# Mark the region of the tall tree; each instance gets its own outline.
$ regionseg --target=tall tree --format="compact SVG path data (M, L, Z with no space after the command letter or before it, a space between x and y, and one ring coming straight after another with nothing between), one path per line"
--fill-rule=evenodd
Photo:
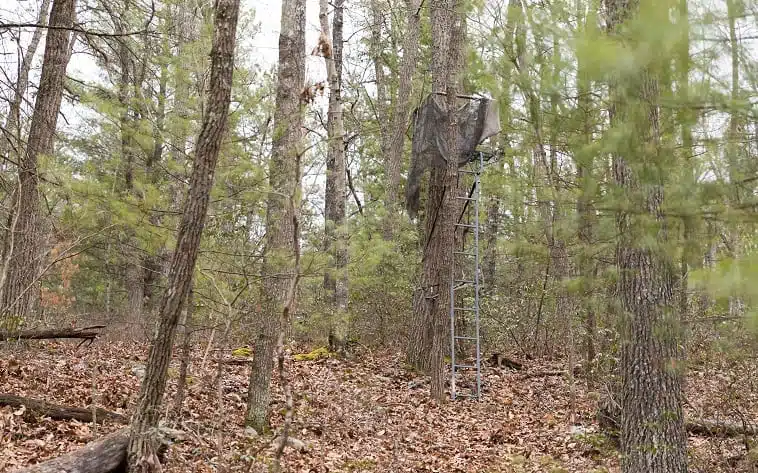
M374 107L374 115L378 123L379 133L379 146L383 155L386 155L388 147L388 128L387 119L389 115L390 107L389 101L387 95L388 90L387 75L385 72L386 62L383 44L384 18L385 12L383 8L382 0L370 0L370 23L369 28L371 37L370 42L370 54L373 61L374 71L374 79L376 90L376 103Z
M32 37L19 67L19 71L5 124L0 132L3 136L0 140L0 157L8 158L12 155L20 156L21 146L21 132L20 128L21 122L21 109L24 97L28 88L29 76L36 52L43 35L45 28L35 28ZM50 8L51 0L42 0L36 24L45 25Z
M739 144L742 118L737 110L733 110L730 114L726 142L726 156L727 160L730 191L730 204L738 208L741 200L740 189L744 175L743 169L745 160L743 156L744 150ZM730 97L735 107L741 97L740 80L740 60L739 41L737 35L737 18L741 14L740 9L741 2L737 0L726 0L727 10L730 53L731 75ZM738 223L733 223L733 227L725 229L727 250L732 258L739 259L741 255L741 246ZM739 317L744 309L742 298L734 295L729 297L729 315L733 317Z
M10 234L6 240L5 259L0 277L0 309L7 329L15 329L13 320L23 319L30 315L34 309L38 296L36 288L42 259L41 248L43 229L40 212L39 180L38 163L40 156L53 154L57 119L61 104L66 70L70 57L70 32L75 16L75 0L54 0L50 16L50 28L47 35L41 75L27 145L18 163L18 177L13 199L13 208L9 226Z
M333 23L333 35L331 39L328 17L328 0L320 0L321 47L326 65L329 86L328 131L328 143L325 200L325 245L331 261L324 278L324 287L332 315L329 334L330 345L335 349L342 350L347 333L348 280L347 269L348 258L345 223L346 168L343 117L341 92L342 80L343 20L344 0L336 0L334 4Z
M425 238L421 284L423 293L418 299L419 309L412 323L414 334L409 342L408 359L411 364L431 371L431 397L440 400L444 398L444 356L447 339L448 313L451 295L449 288L453 274L452 262L458 204L458 126L456 113L461 76L465 29L463 13L463 2L456 0L435 0L430 5L432 33L432 93L446 95L446 106L448 114L445 138L447 153L445 167L432 166L429 181L425 230Z
M139 99L136 93L141 87L137 75L137 67L133 58L133 48L128 43L130 36L123 36L118 39L118 60L119 68L117 94L120 108L119 123L121 142L121 155L124 177L123 187L126 199L135 194L135 171L137 156L136 134L139 127L133 104ZM125 242L124 254L128 255L126 264L124 285L127 293L127 314L137 322L141 319L144 300L144 274L142 262L142 254L139 250L139 241L135 238L133 229L128 229L129 235ZM125 1L123 11L109 10L117 34L122 34L128 30L125 20L129 14L129 4Z
M260 431L268 429L268 410L274 350L279 329L279 322L294 270L293 239L297 239L289 198L290 191L300 186L299 178L298 157L302 152L303 101L302 96L305 78L304 56L305 46L305 0L285 0L282 4L281 24L279 39L279 55L272 155L269 164L269 191L266 213L266 228L262 294L263 310L258 326L254 346L255 355L250 375L247 405L246 424Z
M696 184L696 172L694 166L694 150L693 127L697 120L697 116L690 104L690 33L688 0L678 0L678 10L677 23L681 30L681 37L676 61L677 83L678 96L682 104L677 118L681 129L681 149L683 160L686 164L683 168L683 188L685 192L694 188ZM683 226L684 249L681 256L680 291L679 311L682 318L686 320L689 310L689 268L701 266L700 257L700 246L697 240L696 231L697 222L695 216L697 202L692 203L692 199L684 199L686 208L684 213Z
M168 275L168 286L162 298L159 313L160 321L157 334L149 349L146 371L135 410L131 422L131 432L128 450L129 471L135 472L160 471L155 434L159 419L161 403L165 388L174 339L183 304L189 292L212 189L216 164L227 128L234 66L234 54L239 5L239 0L217 0L215 6L214 34L211 55L211 77L207 100L207 108L195 150L195 158L176 245Z
M591 147L593 140L593 129L591 83L585 60L579 57L577 67L577 107L582 126L579 141L579 149L574 155L577 182L580 188L580 193L576 206L578 238L581 246L578 264L579 275L581 279L581 290L585 330L584 349L587 365L591 369L594 363L596 352L595 344L597 324L593 298L596 267L592 253L592 249L595 238L596 216L594 205L596 182L593 175L594 157ZM577 17L581 23L581 33L588 35L596 33L597 26L597 5L592 2L587 14L587 7L582 0L577 0Z
M611 86L611 123L623 136L613 157L613 174L621 196L634 207L629 211L620 211L617 217L619 239L616 254L619 274L618 289L624 320L624 328L621 359L622 389L621 449L622 453L622 472L627 473L682 473L687 471L686 439L682 407L682 394L678 358L678 329L675 306L675 265L668 251L669 236L663 212L667 159L662 150L658 105L659 97L657 76L663 66L663 60L644 64L637 72L617 75ZM632 35L639 34L640 3L635 0L606 0L609 33L623 44L633 44ZM661 20L669 13L666 8L646 3L646 13Z
M387 180L385 188L384 202L387 213L385 217L384 232L385 239L390 240L397 230L397 201L399 193L402 159L410 109L410 102L413 91L413 77L417 68L419 44L421 8L421 0L405 0L406 14L406 26L403 37L403 43L402 56L398 80L397 95L395 99L388 132L388 143L385 151L384 167Z

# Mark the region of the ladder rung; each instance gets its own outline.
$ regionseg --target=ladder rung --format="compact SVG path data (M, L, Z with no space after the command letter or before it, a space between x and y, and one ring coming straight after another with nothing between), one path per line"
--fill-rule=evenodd
M468 197L456 196L456 199L470 201L474 201L479 199L476 198Z
M454 280L455 283L468 284L473 284L476 282L473 280L456 280L458 279Z
M457 340L475 340L479 339L477 337L463 336L455 336L453 337Z
M474 228L478 227L477 226L472 224L463 224L455 223L457 224L453 224L457 227Z
M454 365L454 368L469 369L476 369L477 367L477 365Z
M471 256L477 256L477 253L472 253L460 251L454 251L454 254L458 255Z
M465 311L474 311L478 310L478 307L454 307L454 310Z

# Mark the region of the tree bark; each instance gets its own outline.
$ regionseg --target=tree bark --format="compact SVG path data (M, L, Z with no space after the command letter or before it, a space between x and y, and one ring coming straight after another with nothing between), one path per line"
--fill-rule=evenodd
M45 28L36 28L22 60L19 71L4 128L0 132L3 136L0 140L0 157L10 158L11 154L21 157L21 108L28 86L30 70ZM42 25L46 24L51 2L51 0L43 0L37 19L37 24Z
M676 62L677 82L677 90L682 106L677 117L681 127L681 149L683 156L683 180L685 189L695 189L697 184L697 178L693 159L694 153L693 128L697 121L696 113L689 104L690 100L690 34L688 0L679 0L677 23L681 22L682 38ZM697 237L698 227L697 211L695 207L699 203L685 200L685 210L682 224L683 230L683 248L680 264L679 299L679 310L681 322L686 323L690 317L691 312L690 307L689 271L691 267L697 268L702 266L702 261L698 261L702 247ZM683 357L686 357L687 343L683 343ZM684 389L685 377L682 381Z
M640 71L634 78L622 78L611 84L611 124L624 130L624 138L613 158L614 179L626 200L648 215L619 212L617 219L619 239L616 255L619 273L618 288L624 322L621 355L622 392L621 445L623 473L683 473L687 471L686 439L682 404L681 375L678 360L678 333L674 295L675 265L667 250L668 235L663 210L665 176L662 172L653 173L649 163L664 165L666 159L661 152L658 105L658 86L654 68L663 66L653 64ZM625 22L639 13L639 3L634 0L606 0L609 33L624 41L626 35ZM649 221L656 222L657 228L651 230ZM654 242L650 242L649 232L653 232Z
M50 16L50 25L58 28L48 30L39 87L36 100L26 149L19 161L17 187L14 193L10 233L0 283L0 315L6 330L16 330L20 322L32 313L38 298L38 274L41 263L40 247L42 238L42 230L39 197L38 159L42 155L53 154L57 119L61 104L66 69L70 56L69 29L73 24L75 13L75 0L54 0Z
M463 22L459 9L462 5L456 0L434 0L430 5L432 37L432 93L447 94L448 126L445 134L449 155L444 157L448 163L445 168L431 167L428 188L423 259L422 264L421 286L414 299L414 315L412 319L406 356L409 363L417 369L425 372L432 371L431 394L433 398L442 399L444 394L444 355L449 327L450 286L453 275L452 257L455 240L455 222L458 215L458 164L457 159L458 149L455 111L462 64L462 50L465 38ZM455 43L450 41L454 34Z
M167 289L162 298L159 313L159 324L157 334L150 347L145 375L132 421L128 453L129 470L133 472L143 472L154 471L161 468L156 458L158 444L152 434L158 425L160 410L177 324L190 287L213 184L215 168L226 131L229 112L234 64L234 53L239 5L239 0L218 0L215 5L214 33L211 54L211 77L207 100L208 107L197 142L195 157L188 193L184 206L178 237L169 272Z
M194 293L191 285L189 290L180 322L180 326L182 333L182 340L179 376L177 383L177 388L174 400L173 411L173 415L175 419L181 418L184 401L187 382L187 377L189 373L189 368L191 352L192 326L192 321L194 309Z
M262 295L263 307L258 324L258 334L254 342L254 362L251 370L247 403L246 424L261 432L268 429L268 410L274 351L279 330L279 321L293 274L292 240L300 238L294 227L288 192L299 187L299 156L302 152L303 103L300 99L305 80L304 54L305 46L305 0L285 0L282 5L282 11L279 41L279 64L274 121L274 131L269 169L270 192L268 196L266 215L266 229Z
M78 450L42 463L18 470L14 473L108 473L118 471L123 471L126 465L127 447L129 440L129 429L125 428L93 442Z
M390 105L387 96L387 87L385 69L385 61L383 57L384 48L382 42L382 35L384 19L384 12L382 8L381 0L370 0L370 32L371 38L370 53L373 60L375 84L376 88L376 103L374 107L375 114L379 130L379 144L382 155L386 156L388 148L388 121Z
M500 230L500 198L497 196L492 196L489 200L486 212L486 236L487 246L484 254L485 258L483 266L483 274L484 286L489 294L494 291L497 266L497 260L498 254L497 247L498 233Z
M17 407L25 406L28 412L32 414L47 417L57 420L77 420L83 422L92 422L93 418L93 412L91 407L83 408L63 406L49 403L44 401L7 394L0 394L0 405L4 406ZM128 418L124 415L101 408L96 408L96 418L98 423L109 421L124 424L128 423Z
M407 10L406 29L403 37L403 53L398 80L398 90L394 105L388 133L389 142L385 154L384 168L387 181L384 200L386 212L384 228L384 239L390 241L398 230L398 215L399 211L397 203L400 189L400 180L405 137L410 111L410 102L413 91L413 77L417 68L421 10L421 0L405 0L405 6Z
M594 366L596 354L595 344L597 327L594 303L594 284L596 265L592 252L596 222L594 203L596 185L593 174L594 156L589 148L593 141L591 82L586 70L584 62L580 60L577 69L578 110L582 120L582 132L581 147L575 154L577 183L581 190L576 206L578 222L578 237L581 247L578 266L581 283L581 293L584 316L584 351L589 374ZM583 2L579 0L577 4L577 16L584 21L585 29L595 27L598 15L593 6L589 13L585 15Z
M445 136L447 143L448 155L444 157L448 163L445 168L432 168L428 193L426 223L426 241L423 264L422 285L424 292L422 306L424 323L429 329L430 350L428 356L431 373L430 393L432 398L440 401L444 399L445 348L449 347L447 334L449 329L450 286L453 275L452 261L455 238L455 225L458 214L458 161L457 118L455 112L457 108L463 47L465 38L461 1L453 0L434 0L431 4L433 54L432 60L433 86L432 93L442 92L446 94L448 121Z
M413 311L406 353L407 362L419 371L428 372L431 368L435 318L447 308L449 295L449 280L445 279L444 270L446 251L444 244L449 239L449 250L454 243L454 228L452 224L452 217L446 215L445 211L452 212L449 201L445 203L446 187L449 183L446 169L431 166L424 223L422 271L420 287L414 296ZM449 6L450 0L435 0L430 6L432 37L432 93L445 93L447 88L446 75L447 70L449 33L448 26ZM447 216L450 229L441 220ZM451 262L447 262L449 272Z
M119 118L119 128L121 143L121 159L123 167L123 198L127 199L135 193L134 178L137 147L135 136L138 126L133 105L137 98L135 91L140 88L136 72L136 66L131 56L132 53L128 44L130 37L120 37L118 41L118 76L117 95L120 109ZM125 265L124 285L127 295L126 314L129 320L141 321L144 301L144 272L142 263L143 257L134 229L127 229L124 244ZM117 33L123 33L129 28L123 24L130 13L128 3L124 3L123 11L109 11Z
M323 37L321 41L328 43L322 47L326 66L330 93L327 125L329 144L326 163L327 167L325 197L325 246L331 260L324 276L324 287L332 315L330 324L329 337L331 348L336 351L343 351L348 329L348 282L347 271L348 255L345 210L346 186L346 169L342 104L341 91L342 75L343 25L343 0L335 0L333 18L334 32L331 40L328 16L328 0L320 0L320 20Z
M124 428L88 444L82 448L53 459L21 469L15 470L11 473L101 473L122 472L126 470L127 450L129 440L129 428ZM181 431L161 427L158 431L160 442L158 454L162 456L166 451L170 443L180 440L185 436Z
M726 154L728 165L729 186L731 186L730 199L731 206L739 206L742 200L739 190L739 182L745 177L743 152L739 143L740 127L742 119L739 113L734 112L730 115L727 135ZM726 0L727 10L731 67L731 98L736 104L740 99L740 66L739 59L740 55L736 21L739 14L737 0ZM726 231L728 241L726 246L730 257L737 260L741 257L742 243L740 239L740 227L739 223L734 223ZM745 309L743 300L737 295L731 295L729 299L729 317L736 317L741 316Z

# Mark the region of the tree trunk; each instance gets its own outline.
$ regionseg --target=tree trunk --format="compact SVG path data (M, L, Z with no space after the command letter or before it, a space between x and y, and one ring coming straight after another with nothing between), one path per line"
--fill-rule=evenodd
M529 71L532 64L528 61L527 48L527 29L525 23L525 13L522 6L517 2L512 2L510 15L516 43L516 58L515 63L518 70L517 83L527 105L527 115L533 131L532 160L535 181L534 192L537 203L537 210L540 222L544 225L545 244L550 261L547 263L541 298L535 322L532 339L533 350L537 353L545 353L548 348L548 337L546 328L544 345L540 347L540 333L543 320L543 305L550 277L558 281L564 276L556 271L554 252L560 243L555 241L554 233L556 209L550 204L556 200L553 190L551 171L548 157L544 123L546 115L542 111L541 97L535 90ZM538 48L536 63L542 70L546 67L542 51ZM543 38L535 33L534 44L539 45L543 43Z
M153 111L155 122L153 129L153 148L145 163L145 172L148 182L157 188L161 188L160 173L156 172L156 168L163 166L162 162L164 157L165 139L166 103L168 83L168 67L166 63L161 61L160 73L158 78L157 105ZM141 309L150 313L156 305L158 295L154 289L161 281L161 277L164 273L163 268L165 263L160 254L168 254L168 249L162 246L144 252L142 259L142 291L143 301ZM159 227L163 226L163 214L154 212L149 217L150 224ZM161 39L161 53L162 57L168 57L170 53L167 39Z
M134 193L134 174L137 146L135 142L135 134L138 127L133 109L133 103L137 98L133 92L138 88L135 66L130 49L127 43L130 37L120 37L118 41L119 74L118 78L117 95L120 109L119 120L119 127L121 143L121 159L123 167L123 182L124 198L128 199L130 195ZM133 229L127 229L124 245L125 264L124 285L127 295L126 315L128 320L139 322L142 318L142 312L144 300L144 274L142 262L143 256ZM125 2L123 11L114 11L110 12L117 33L123 33L128 29L124 23L129 14L129 5Z
M191 350L192 329L193 325L192 320L194 308L194 293L191 285L189 290L180 322L180 326L182 333L182 340L179 376L177 383L177 388L174 400L173 411L173 415L175 419L180 419L182 414L190 362Z
M8 158L12 155L22 156L21 123L21 108L28 86L30 70L45 28L36 28L22 60L19 71L4 128L0 132L3 136L0 140L0 157ZM36 24L45 25L47 21L51 0L42 0Z
M465 37L461 2L454 0L434 0L431 5L433 55L432 56L433 93L443 92L447 94L448 121L445 136L448 151L446 168L432 167L427 202L425 250L423 259L422 292L416 324L428 335L423 341L427 346L417 344L420 340L411 340L414 349L409 353L418 358L409 360L417 366L427 365L431 371L431 397L441 401L444 397L445 348L448 347L450 292L455 231L454 224L458 215L457 184L458 159L457 120L455 113L457 108L463 45Z
M593 138L591 83L583 61L579 61L577 68L578 109L582 120L582 132L581 147L575 154L577 183L581 190L576 206L578 221L578 237L581 247L578 266L581 283L581 297L584 315L584 350L588 374L592 373L596 355L595 343L597 328L594 299L594 283L596 268L593 253L594 236L597 216L594 207L594 202L596 185L593 174L594 156L590 148ZM597 13L594 9L594 4L588 15L584 13L585 9L582 0L577 0L577 16L584 21L585 29L594 28L597 23Z
M421 286L414 296L413 311L406 354L407 362L419 371L428 372L431 368L435 320L439 316L447 309L449 301L449 278L446 273L450 271L452 260L446 262L447 252L452 258L452 247L454 240L453 216L445 214L453 212L448 198L452 195L455 188L455 176L447 176L447 169L431 167L425 215ZM451 0L435 0L430 5L432 36L432 93L445 93L447 89L446 75L447 71L449 34L448 23L450 13L448 9Z
M371 40L370 51L373 61L376 91L377 96L374 108L376 118L379 130L379 144L382 155L386 156L388 148L388 127L387 121L389 114L389 102L387 96L387 87L385 69L385 61L383 57L384 48L382 42L382 35L384 19L384 12L382 8L381 0L369 0L371 17L370 22L370 28Z
M12 217L7 251L0 280L0 304L2 320L6 330L13 331L33 311L38 295L38 274L41 264L40 247L43 227L40 216L38 161L40 155L52 155L58 114L60 109L67 65L70 57L69 28L73 25L75 10L75 0L54 0L50 16L50 25L58 28L48 30L40 80L26 149L19 160L17 188L14 193Z
M641 214L620 212L617 217L619 240L616 257L619 272L618 289L624 321L621 356L622 390L621 406L622 410L621 433L622 473L683 473L687 471L686 439L682 406L681 374L678 359L678 324L675 316L674 263L667 251L668 235L662 211L665 177L661 172L653 173L649 163L670 165L661 151L658 106L658 87L654 70L664 66L653 64L640 71L636 77L611 83L611 124L626 133L613 160L614 180L624 194L626 201L637 205ZM624 22L639 13L639 3L625 0L606 0L610 34L619 36L622 40L626 34ZM652 243L647 235L652 230L656 241ZM650 230L651 220L661 226ZM644 171L636 174L637 167Z
M270 192L268 196L266 218L265 254L263 265L263 283L262 292L263 310L258 321L258 334L254 342L254 362L251 370L247 403L246 424L261 432L268 429L268 410L275 343L280 329L279 322L293 275L292 241L299 238L295 231L287 192L300 187L298 166L302 143L303 104L300 98L305 79L304 55L305 45L305 0L285 0L282 5L282 11L279 41L279 65L274 122L274 131L269 169Z
M500 200L499 196L492 196L489 200L486 213L486 226L487 236L486 234L487 246L484 255L483 274L484 286L489 294L494 291L496 274L498 253L497 248L498 233L500 230Z
M403 53L398 80L398 90L393 109L388 135L389 142L385 154L384 166L387 182L385 192L385 208L386 212L384 228L384 238L389 241L398 231L398 211L397 201L399 194L402 162L406 129L408 124L411 97L413 92L413 77L417 67L421 10L421 0L406 0L405 5L407 9L406 29L403 38Z
M347 235L345 224L346 170L341 90L343 37L343 0L336 0L334 4L333 30L333 39L329 40L328 4L327 0L320 0L320 20L323 40L329 43L322 47L327 70L330 93L327 125L329 144L326 162L327 166L325 200L325 242L326 250L331 259L331 263L324 276L324 288L332 317L329 333L330 346L333 350L340 351L344 349L348 328L348 289L347 266L348 260Z
M683 156L683 179L685 189L695 189L697 184L697 178L693 158L694 154L693 129L697 121L697 115L690 106L690 86L689 82L690 70L690 34L688 0L679 0L677 22L682 24L682 38L676 63L677 75L677 91L682 105L677 118L681 128L681 148ZM681 255L680 268L679 295L679 312L681 321L686 324L690 316L690 302L689 271L690 267L700 267L702 262L697 258L702 248L697 236L697 203L685 198L685 208L683 222L683 250ZM682 357L686 359L686 351L687 343L683 343L683 352ZM683 386L686 380L683 376L682 382Z
M742 200L739 190L738 183L745 178L743 152L739 143L741 118L739 113L733 112L730 116L727 134L726 154L728 165L729 185L731 189L730 198L732 206L739 206ZM731 100L736 104L740 99L740 68L739 59L740 55L736 21L739 14L737 0L726 0L728 20L729 40L731 59ZM726 229L727 239L727 250L731 258L737 260L741 257L742 243L740 239L740 225L736 222L726 222L731 227ZM731 295L729 299L729 317L740 317L745 309L743 300L737 295Z
M229 111L234 63L234 48L239 6L239 0L218 0L216 4L213 43L211 54L211 78L207 101L208 112L204 118L196 146L195 159L176 244L168 276L168 285L160 304L158 332L150 347L145 375L133 417L128 451L130 472L154 471L160 467L155 456L158 446L152 434L158 425L161 402L164 392L177 324L190 287L211 192L216 164L226 132Z

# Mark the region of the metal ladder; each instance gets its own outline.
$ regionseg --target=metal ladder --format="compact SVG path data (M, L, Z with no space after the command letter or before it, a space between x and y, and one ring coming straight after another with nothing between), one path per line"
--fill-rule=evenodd
M458 207L462 209L454 224L454 236L456 244L460 243L460 248L453 247L452 274L450 289L451 376L450 393L453 400L459 397L480 398L481 390L480 310L479 206L480 194L480 179L484 164L483 153L479 152L478 158L458 170L458 189L471 189L462 196L456 190L456 199L464 205ZM456 355L459 350L467 355L465 359L458 361ZM468 386L458 386L458 381L464 381ZM475 380L470 379L472 371L475 375Z

